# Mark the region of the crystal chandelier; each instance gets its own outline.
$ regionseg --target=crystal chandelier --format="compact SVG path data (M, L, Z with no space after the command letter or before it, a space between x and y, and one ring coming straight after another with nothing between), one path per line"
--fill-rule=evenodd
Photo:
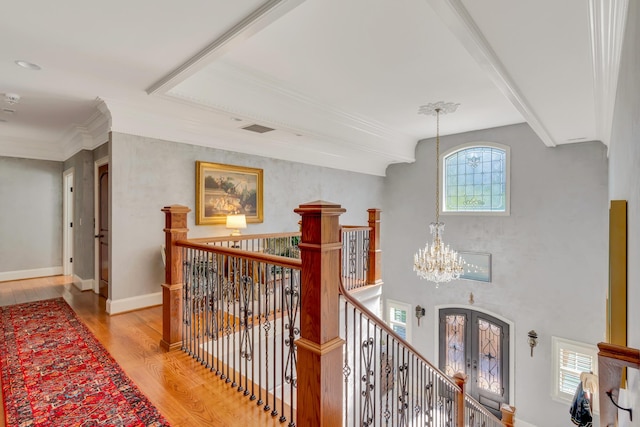
M462 259L457 252L443 243L442 236L444 229L444 223L439 222L440 201L439 148L439 115L455 112L459 104L451 103L445 103L441 101L435 104L431 103L420 107L419 113L427 115L435 115L437 122L436 145L436 211L435 222L430 223L430 232L432 236L432 244L426 243L424 249L419 249L414 256L414 270L420 278L434 282L437 288L440 282L448 282L459 278L464 269Z

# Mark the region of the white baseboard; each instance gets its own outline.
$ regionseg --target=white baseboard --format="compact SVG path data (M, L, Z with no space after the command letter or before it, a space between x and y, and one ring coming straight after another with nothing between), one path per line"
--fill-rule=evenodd
M58 266L56 267L52 267L35 269L16 271L4 272L0 272L0 282L2 281L17 280L33 278L50 276L61 275L63 272L63 266Z
M78 276L74 274L73 279L73 283L80 291L93 290L94 288L94 279L82 279Z
M162 304L162 292L158 292L156 293L143 295L127 298L116 300L108 299L106 303L106 312L110 314L116 314L135 310L155 306Z

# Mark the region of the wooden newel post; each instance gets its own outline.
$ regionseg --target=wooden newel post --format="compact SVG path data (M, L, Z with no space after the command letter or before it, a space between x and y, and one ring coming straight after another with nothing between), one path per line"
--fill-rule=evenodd
M162 324L163 334L160 346L164 349L170 351L180 348L182 341L181 333L182 315L182 289L183 285L182 270L182 250L173 244L179 240L187 239L187 213L191 211L188 207L179 205L172 205L161 209L165 214L165 252L166 256L165 271L165 282L162 286L162 297L163 301Z
M301 277L301 301L300 324L301 336L296 342L298 352L297 375L297 425L303 427L342 426L343 384L342 369L343 341L339 336L339 285L341 270L341 252L339 216L346 211L340 205L322 201L317 201L301 205L294 211L302 216L302 233L300 247L302 264Z
M465 427L465 421L464 417L465 409L465 401L466 385L467 377L463 372L459 372L453 375L453 379L458 387L461 389L461 393L457 395L456 421L456 427Z
M515 407L511 406L507 404L502 404L501 408L502 418L502 423L504 427L514 427L515 421L515 411L516 411Z
M371 229L370 232L369 251L367 275L367 284L370 285L382 284L382 280L380 238L380 217L381 209L368 209L368 224Z

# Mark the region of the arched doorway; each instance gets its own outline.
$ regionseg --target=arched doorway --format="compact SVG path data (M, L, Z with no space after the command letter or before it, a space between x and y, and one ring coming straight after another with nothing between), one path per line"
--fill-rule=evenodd
M465 308L441 308L439 312L439 368L451 377L458 372L462 372L468 376L467 385L467 392L498 417L501 417L500 408L503 403L509 403L509 365L510 353L509 346L510 328L507 323L486 313Z

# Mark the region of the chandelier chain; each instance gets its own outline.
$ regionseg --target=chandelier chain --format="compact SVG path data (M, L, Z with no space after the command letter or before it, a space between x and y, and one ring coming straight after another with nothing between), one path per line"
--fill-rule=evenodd
M439 148L440 144L439 135L439 120L440 108L436 108L436 120L437 124L436 126L437 130L436 137L436 157L435 155L436 166L436 223L439 223L440 199L440 187L439 182L440 178L439 167L440 163L439 160Z

